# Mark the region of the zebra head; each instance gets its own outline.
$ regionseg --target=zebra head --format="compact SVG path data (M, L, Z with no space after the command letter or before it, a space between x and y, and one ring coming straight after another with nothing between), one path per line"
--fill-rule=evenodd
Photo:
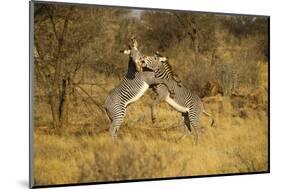
M163 67L163 64L168 61L168 58L161 55L157 52L156 52L154 56L146 56L141 59L141 64L142 68L147 68L153 71L157 71L158 70L162 67Z
M134 36L132 38L131 36L130 42L129 49L121 50L120 52L124 54L129 55L130 58L134 63L137 71L140 72L142 71L142 60L144 56L138 49L138 44Z

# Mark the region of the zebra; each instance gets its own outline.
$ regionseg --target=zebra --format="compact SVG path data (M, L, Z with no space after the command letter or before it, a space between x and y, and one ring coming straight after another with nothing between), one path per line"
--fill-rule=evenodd
M132 45L127 50L123 50L120 52L129 56L128 69L127 73L119 85L109 92L109 94L105 102L104 108L107 116L111 122L110 130L109 130L111 134L113 139L117 138L117 133L124 119L127 106L133 102L138 100L148 89L150 85L158 84L163 83L162 79L155 79L155 73L151 71L142 71L141 69L142 67L136 65L140 65L138 61L144 58L143 54L138 50L137 46L137 42L132 37Z
M203 104L199 96L194 93L181 84L179 86L179 80L175 79L175 75L172 70L167 58L157 54L153 56L143 56L137 63L139 67L146 68L155 72L155 77L164 80L165 82L161 84L154 85L153 89L158 95L156 99L151 106L151 110L152 120L155 120L155 111L154 111L156 104L160 103L161 101L165 101L176 110L179 112L181 112L184 119L184 124L190 132L192 127L195 131L195 142L197 143L199 138L200 130L200 118L202 113L211 118L212 120L211 126L213 126L215 121L213 116L204 110ZM169 91L172 91L176 94L171 97ZM154 61L157 55L159 61Z

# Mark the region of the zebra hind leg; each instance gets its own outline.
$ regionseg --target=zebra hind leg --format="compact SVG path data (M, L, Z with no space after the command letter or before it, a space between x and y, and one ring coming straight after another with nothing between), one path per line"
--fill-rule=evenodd
M191 126L194 130L195 132L195 144L198 144L199 142L200 137L201 133L201 129L199 125L200 124L197 124L191 121Z
M180 137L176 140L177 142L186 137L187 133L190 132L191 132L191 126L190 124L189 113L187 112L183 113L182 113L184 124L185 133Z
M186 127L190 133L191 131L191 125L190 124L189 113L187 112L183 113L182 114L182 115L184 118L185 129Z
M200 123L199 116L197 114L194 115L197 115L198 116L189 116L190 120L190 124L192 128L193 130L194 128L194 132L195 144L198 144L200 137L202 131L200 127ZM189 114L192 115L193 115L193 114Z
M182 113L183 117L184 117L184 121L185 127L190 132L192 131L191 128L194 129L195 133L194 134L195 140L195 144L198 144L199 142L200 137L201 133L201 129L199 125L199 120L195 118L191 119L190 118L189 114L187 111L186 113ZM188 132L184 132L186 133L177 140L178 141L185 137L187 133Z
M118 134L117 134L121 124L123 121L123 116L121 119L117 119L113 120L110 127L110 132L113 140L114 142L117 138Z

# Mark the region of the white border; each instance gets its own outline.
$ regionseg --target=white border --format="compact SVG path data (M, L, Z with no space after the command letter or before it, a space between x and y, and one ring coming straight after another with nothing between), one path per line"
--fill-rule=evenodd
M28 79L29 69L28 38L29 34L28 25L28 0L6 1L1 2L0 11L1 26L0 33L1 56L0 63L0 81L1 85L0 100L0 118L1 122L0 143L1 154L0 158L0 188L28 188L28 118L29 114L28 109L29 88ZM134 188L138 189L147 188L215 188L263 188L279 185L281 165L280 162L281 158L280 141L281 128L279 116L280 98L281 95L279 78L281 65L280 54L281 49L280 46L281 42L280 37L281 33L280 24L281 19L279 2L275 0L257 0L253 1L239 0L172 0L161 1L141 0L136 1L124 0L108 0L105 2L101 0L69 0L68 2L114 5L171 9L180 9L218 12L239 13L269 15L271 16L271 170L272 174L256 175L203 178L145 182L114 184L74 187L77 188L101 188L105 189L110 188Z

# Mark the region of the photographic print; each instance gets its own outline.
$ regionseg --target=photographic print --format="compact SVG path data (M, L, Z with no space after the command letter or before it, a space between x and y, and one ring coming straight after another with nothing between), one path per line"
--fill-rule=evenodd
M127 7L105 6L85 4L39 2L33 1L30 4L30 85L31 89L30 124L30 187L61 186L163 179L259 173L269 173L269 16L168 10Z

